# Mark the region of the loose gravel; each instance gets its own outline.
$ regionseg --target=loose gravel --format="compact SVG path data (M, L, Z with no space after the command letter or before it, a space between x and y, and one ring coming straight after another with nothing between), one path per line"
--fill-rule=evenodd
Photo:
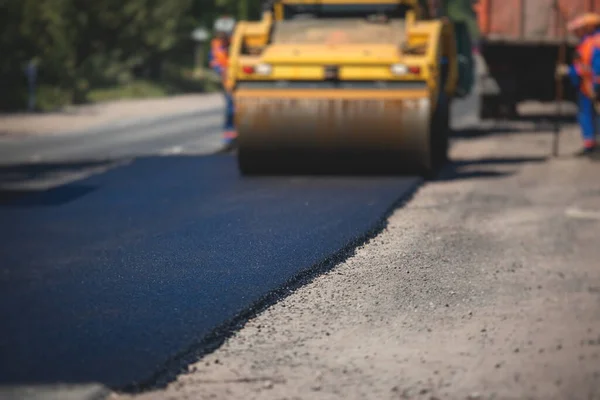
M568 156L580 146L577 129L570 125L561 136L562 157L548 160L552 135L542 127L522 123L513 129L507 126L499 132L458 139L452 151L453 164L438 179L423 186L412 200L390 217L385 230L356 251L349 259L252 319L216 351L189 366L189 371L165 387L132 396L114 394L114 398L165 399L532 399L600 399L600 218L596 218L600 213L600 163Z

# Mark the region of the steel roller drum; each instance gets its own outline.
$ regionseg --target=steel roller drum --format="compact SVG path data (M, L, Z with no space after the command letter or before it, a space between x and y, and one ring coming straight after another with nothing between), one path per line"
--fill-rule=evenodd
M236 92L236 124L238 128L238 159L242 173L267 172L274 173L287 171L291 168L312 172L328 172L334 167L352 172L353 167L361 171L370 172L368 166L372 167L373 172L412 172L429 168L431 163L431 131L432 111L430 93L426 87L401 90L279 89L264 90L239 88Z

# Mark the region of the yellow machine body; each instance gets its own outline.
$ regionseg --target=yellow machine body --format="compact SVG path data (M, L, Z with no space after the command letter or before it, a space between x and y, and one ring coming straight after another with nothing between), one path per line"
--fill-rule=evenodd
M260 22L238 22L230 47L230 65L226 87L233 93L235 105L235 121L238 132L238 161L243 174L267 170L273 172L290 160L308 165L334 160L335 156L344 155L360 171L375 162L385 160L385 168L393 170L430 172L446 157L449 101L456 88L458 75L455 44L451 24L441 20L427 19L427 13L417 0L276 0L272 8L264 13ZM302 17L302 11L308 11L309 17Z

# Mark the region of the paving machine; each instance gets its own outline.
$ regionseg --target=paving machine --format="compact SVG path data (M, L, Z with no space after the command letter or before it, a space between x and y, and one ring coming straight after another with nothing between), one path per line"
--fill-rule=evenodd
M461 84L455 32L450 20L430 17L426 0L278 0L266 2L261 21L239 21L232 38L227 88L233 92L236 108L235 120L238 132L238 165L242 174L285 173L291 170L314 173L338 170L353 173L369 172L431 175L447 160L448 148L450 100L458 93L467 94L470 90L459 90Z

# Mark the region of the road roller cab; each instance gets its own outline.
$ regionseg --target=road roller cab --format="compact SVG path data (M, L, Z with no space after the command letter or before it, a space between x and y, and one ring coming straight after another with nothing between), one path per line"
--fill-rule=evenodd
M303 0L270 1L259 22L238 22L231 44L231 63L227 84L235 97L238 134L238 160L241 173L280 172L291 166L307 167L312 173L322 170L323 165L332 166L350 165L355 173L370 170L431 174L446 160L448 147L449 103L457 88L459 74L453 30L449 22L427 18L427 11L418 0Z

